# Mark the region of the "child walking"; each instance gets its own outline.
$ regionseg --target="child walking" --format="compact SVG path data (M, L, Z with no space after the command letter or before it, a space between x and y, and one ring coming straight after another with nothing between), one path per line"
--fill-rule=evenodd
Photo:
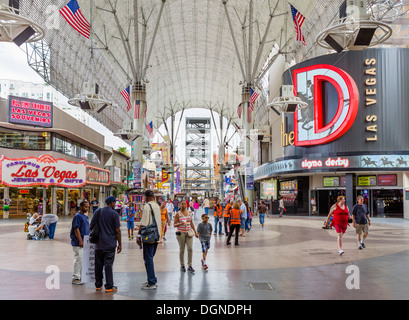
M133 206L132 202L128 202L128 206L125 210L126 214L126 218L128 233L128 240L132 240L134 237L134 223L135 213L135 209Z
M202 217L202 222L198 224L197 231L199 236L199 240L201 243L203 255L201 262L202 262L202 268L207 271L208 267L206 261L207 254L210 247L210 241L212 233L212 226L208 221L209 218L207 214L202 214L201 219Z

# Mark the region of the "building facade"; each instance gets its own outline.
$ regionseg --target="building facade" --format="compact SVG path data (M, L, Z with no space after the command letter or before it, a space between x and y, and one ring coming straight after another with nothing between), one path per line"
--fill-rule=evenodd
M23 97L9 96L8 100L0 99L0 146L1 160L0 205L1 213L5 199L11 199L9 217L24 216L28 213L40 212L44 213L54 213L62 215L72 214L80 200L86 199L91 200L94 196L102 202L105 194L105 187L109 185L109 171L104 169L104 165L112 154L104 148L104 136L93 130L47 101L35 100Z
M310 201L313 196L316 200L319 214L327 215L331 206L339 195L345 195L348 207L352 208L358 195L362 195L372 216L409 218L409 129L405 122L409 115L409 92L407 88L409 77L406 71L409 66L409 48L375 48L362 51L353 51L323 56L302 62L285 71L282 80L282 85L294 85L294 93L308 104L307 108L275 117L272 129L273 140L272 147L273 160L255 168L255 178L259 185L259 197L276 199L280 194L284 199L288 213L309 213L311 209Z

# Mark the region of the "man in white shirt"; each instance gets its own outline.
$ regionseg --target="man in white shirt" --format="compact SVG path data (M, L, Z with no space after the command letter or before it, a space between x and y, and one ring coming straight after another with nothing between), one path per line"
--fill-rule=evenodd
M167 210L167 213L169 217L169 222L173 221L172 220L174 208L173 201L172 203L171 199L168 199L168 200L165 206Z
M208 214L209 206L210 206L209 201L206 197L203 202L202 208L203 207L204 209L206 214Z
M157 289L157 279L155 275L153 258L154 258L158 244L157 241L150 243L143 243L143 256L145 264L147 275L147 282L142 285L142 289L147 290ZM148 189L145 193L145 203L142 215L141 222L141 226L147 226L153 223L152 210L158 227L159 239L161 231L159 227L161 222L161 216L160 209L159 205L155 201L154 192ZM137 237L137 242L140 246L141 242L140 237Z
M241 219L240 232L240 236L246 236L245 233L245 224L247 217L247 208L245 204L241 199L240 201L240 215Z

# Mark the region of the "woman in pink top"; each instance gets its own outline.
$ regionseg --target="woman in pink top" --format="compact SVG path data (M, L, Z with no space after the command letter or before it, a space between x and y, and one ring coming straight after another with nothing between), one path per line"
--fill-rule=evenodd
M200 205L196 199L193 205L194 213L194 220L196 220L197 216L198 209L200 208Z
M193 229L196 237L198 237L192 218L187 209L186 201L182 201L179 205L180 205L180 211L177 212L175 216L174 227L177 227L176 235L179 246L180 251L179 252L180 266L181 271L185 272L186 270L184 262L184 256L185 248L187 245L188 257L188 271L192 273L196 271L192 267L193 245L193 237L188 237L188 230Z

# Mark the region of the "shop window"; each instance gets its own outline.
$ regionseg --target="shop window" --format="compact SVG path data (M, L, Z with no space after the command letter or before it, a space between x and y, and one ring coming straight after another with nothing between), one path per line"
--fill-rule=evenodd
M0 128L0 147L16 149L42 150L50 150L51 140L49 132L41 132L19 131L14 131L4 128Z

